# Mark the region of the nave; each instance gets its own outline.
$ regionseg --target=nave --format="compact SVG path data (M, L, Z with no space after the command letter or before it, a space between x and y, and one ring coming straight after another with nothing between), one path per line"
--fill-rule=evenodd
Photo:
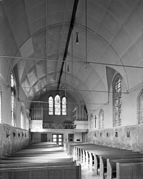
M0 0L0 117L0 179L46 179L75 179L79 178L86 179L98 178L103 179L143 179L143 155L142 157L143 149L143 0ZM71 153L65 153L70 148ZM54 141L57 145L52 146Z

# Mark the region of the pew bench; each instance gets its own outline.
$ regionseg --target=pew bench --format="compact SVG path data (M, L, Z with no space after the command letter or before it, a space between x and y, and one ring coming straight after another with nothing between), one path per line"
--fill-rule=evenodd
M134 152L130 153L130 152L127 154L122 153L120 154L118 153L115 155L116 154L106 155L107 154L100 156L100 174L101 178L106 178L106 176L112 173L113 176L115 176L116 172L116 167L114 167L114 168L111 173L111 169L107 166L109 165L108 162L108 161L117 162L137 162L142 161L143 163L143 154ZM111 178L110 176L109 178Z
M142 159L136 158L132 159L127 159L111 160L107 159L107 179L114 179L112 178L121 179L139 179L143 178L143 174L142 169L143 171L143 157ZM141 168L137 168L138 165ZM134 174L133 171L130 170L134 170ZM142 172L142 174L140 173Z
M138 162L134 163L117 163L117 177L115 178L120 179L142 179L143 177L143 162Z
M46 179L44 178L53 179L81 179L81 167L76 165L57 165L53 166L45 166L37 167L39 166L32 167L28 167L10 168L0 168L0 178L5 179Z
M73 151L75 146L80 145L84 144L83 143L77 142L68 142L67 144L66 151L69 156L73 156Z
M99 161L98 158L101 156L105 157L103 156L107 157L106 158L110 156L116 156L114 157L118 156L122 156L122 155L124 156L128 154L133 154L133 152L125 150L119 149L108 147L101 146L95 145L87 145L83 146L84 145L80 146L76 146L76 148L79 148L89 153L91 153L95 155L97 159L96 159L97 163ZM77 159L80 157L76 157ZM87 156L84 157L87 158ZM99 164L100 163L96 164L99 165ZM136 154L138 154L137 152Z
M95 161L94 162L95 171L97 171L97 175L99 170L100 172L100 178L104 178L107 174L107 158L119 159L130 158L130 157L137 158L143 157L143 154L142 154L138 152L134 152L130 150L120 149L114 148L103 146L91 144L81 144L83 145L79 145L75 146L75 148L78 152L75 153L79 155L78 153L81 149L87 152L94 154L96 157ZM114 171L113 170L113 175L115 175ZM77 159L79 158L77 157L76 157ZM86 155L85 157L87 157ZM100 161L99 159L100 157ZM87 163L88 165L88 162Z
M76 163L72 161L70 162L62 162L58 161L60 162L57 161L55 164L55 162L43 163L31 163L21 162L23 163L19 162L5 163L0 163L0 167L1 169L4 168L13 168L28 167L34 167L39 166L39 165L43 167L44 166L51 166L58 165L59 166L64 165L68 165L69 166L70 165L71 166L75 164Z

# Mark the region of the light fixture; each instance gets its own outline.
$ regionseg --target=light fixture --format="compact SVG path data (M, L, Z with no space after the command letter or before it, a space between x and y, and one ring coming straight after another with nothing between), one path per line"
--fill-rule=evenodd
M79 32L76 32L76 44L79 44Z

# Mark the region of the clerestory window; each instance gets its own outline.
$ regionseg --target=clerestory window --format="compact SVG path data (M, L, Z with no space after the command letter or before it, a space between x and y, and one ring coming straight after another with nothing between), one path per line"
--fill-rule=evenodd
M122 78L121 75L117 74L114 79L112 84L113 96L113 127L121 126L121 105L122 89L122 84L121 86L122 82Z
M53 115L53 106L54 108L53 103L53 97L51 95L49 98L49 115Z
M2 121L2 109L1 111L2 107L2 92L0 90L0 124Z
M62 100L62 115L66 115L67 114L66 109L66 97L63 97Z
M99 113L99 129L103 129L104 127L104 112L102 108Z
M13 73L11 73L11 112L12 122L11 120L12 126L15 126L15 116L14 112L15 108L15 102L16 88L16 83Z
M55 97L50 96L48 99L49 107L49 115L67 115L67 101L66 97L61 97L60 95L56 95Z
M138 98L138 124L142 124L143 122L143 90L142 90L139 95Z
M61 96L57 95L55 97L55 115L60 115L61 113L61 102L60 97Z

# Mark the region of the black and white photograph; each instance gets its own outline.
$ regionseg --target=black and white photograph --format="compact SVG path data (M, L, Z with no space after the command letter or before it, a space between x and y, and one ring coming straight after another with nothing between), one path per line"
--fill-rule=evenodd
M0 0L0 179L143 179L143 0Z

